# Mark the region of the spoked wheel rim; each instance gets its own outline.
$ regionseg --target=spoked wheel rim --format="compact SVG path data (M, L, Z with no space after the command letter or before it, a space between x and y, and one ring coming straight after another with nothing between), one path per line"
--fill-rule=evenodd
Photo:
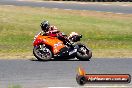
M89 54L89 50L87 49L85 48L87 47L80 47L80 50L79 48L78 53L82 56L87 56Z
M83 61L87 61L88 60L89 61L92 56L92 53L90 49L84 45L82 44L78 44L79 48L77 52L77 54L76 58Z
M36 56L41 60L47 60L51 59L52 54L50 50L49 49L45 47L46 48L40 48L40 46L37 46L35 52Z
M43 52L41 55L42 58L49 58L50 57L50 53L48 52Z

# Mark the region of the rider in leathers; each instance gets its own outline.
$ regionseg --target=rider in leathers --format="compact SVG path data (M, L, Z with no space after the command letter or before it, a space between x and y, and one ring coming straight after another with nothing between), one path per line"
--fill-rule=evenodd
M43 35L45 35L49 36L56 37L62 41L63 41L64 45L66 42L64 41L69 39L67 37L63 37L68 35L63 35L63 33L62 33L54 26L50 26L50 23L47 21L43 21L40 26L41 26L42 31L38 34Z
M73 39L79 39L75 36L74 35L79 35L76 33L75 32L72 32L69 37L63 33L58 30L55 26L50 26L50 23L48 21L43 21L40 26L41 26L42 32L38 33L42 35L47 35L47 36L57 37L59 40L63 41L63 43L67 45L67 44L69 45L68 42L72 43L71 39L72 40L72 37ZM76 38L75 38L76 37ZM80 38L79 38L80 39ZM67 42L66 42L67 41ZM71 45L71 44L70 45Z

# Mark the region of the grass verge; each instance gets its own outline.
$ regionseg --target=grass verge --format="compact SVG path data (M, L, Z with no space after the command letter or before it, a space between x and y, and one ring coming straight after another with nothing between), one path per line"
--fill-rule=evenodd
M86 11L66 10L55 9L39 8L24 7L14 6L2 6L1 4L0 9L0 57L3 58L29 58L33 57L32 54L32 48L33 48L32 44L33 38L36 33L36 32L40 31L40 24L44 19L49 20L50 23L57 26L60 30L68 34L73 31L75 31L83 35L82 42L88 46L93 50L93 57L97 58L98 57L132 57L131 53L132 47L132 15L117 14L107 13L102 13L91 11Z
M23 88L19 85L11 85L7 88Z

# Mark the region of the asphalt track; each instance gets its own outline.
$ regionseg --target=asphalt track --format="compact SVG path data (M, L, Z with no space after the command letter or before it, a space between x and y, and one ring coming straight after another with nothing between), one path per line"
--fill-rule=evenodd
M100 4L92 4L88 3L90 4L85 4L71 3L67 3L51 2L46 2L48 1L42 2L33 2L27 1L29 2L25 1L9 0L0 0L0 5L10 5L21 6L25 6L38 7L53 8L63 9L70 10L89 10L103 12L110 12L120 14L132 14L132 6L128 6L124 5L120 6L121 5L116 5Z
M130 58L123 58L121 59L117 58L113 59L103 58L93 58L89 61L78 61L74 60L60 61L46 61L48 62L41 61L21 60L0 60L0 88L7 88L12 85L19 85L23 88L36 88L55 87L81 87L76 83L76 79L75 79L77 72L77 68L80 66L84 68L88 74L93 74L91 73L98 74L128 74L132 75L132 68L131 70L132 64L132 59ZM132 88L132 83L128 84L89 84L83 85L86 87L90 86L90 88L92 87L101 86L109 86L118 88L123 87L130 88L130 85Z

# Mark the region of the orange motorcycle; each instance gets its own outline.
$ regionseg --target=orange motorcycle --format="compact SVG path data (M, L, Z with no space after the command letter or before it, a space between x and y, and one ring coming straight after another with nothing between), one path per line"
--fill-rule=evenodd
M34 46L33 51L34 56L39 60L48 60L57 59L62 60L66 59L75 58L75 57L80 60L88 60L92 57L92 53L90 49L83 44L79 43L74 43L81 40L79 39L82 38L82 35L78 35L77 33L73 32L72 32L68 38L65 34L62 33L61 36L56 37L52 37L50 36L37 34L34 38L33 45Z

